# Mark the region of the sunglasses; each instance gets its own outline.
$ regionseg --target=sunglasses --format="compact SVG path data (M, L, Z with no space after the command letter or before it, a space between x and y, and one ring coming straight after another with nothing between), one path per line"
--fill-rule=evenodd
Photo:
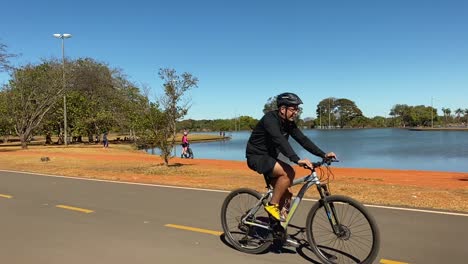
M286 108L292 112L298 112L299 111L299 107L297 106L293 107L288 107Z

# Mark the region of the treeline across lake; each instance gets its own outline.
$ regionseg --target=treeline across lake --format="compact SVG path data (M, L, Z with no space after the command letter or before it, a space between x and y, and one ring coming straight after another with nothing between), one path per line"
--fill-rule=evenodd
M454 111L448 108L441 108L442 115L438 115L437 109L430 106L419 105L415 106L411 106L404 104L398 104L389 110L388 116L366 117L353 101L346 99L326 98L317 105L317 118L312 118L308 117L302 118L300 113L296 121L300 127L307 128L315 128L319 129L334 128L391 128L414 127L467 127L468 121L468 108L465 109L459 108ZM235 118L210 120L206 119L200 120L189 119L177 122L177 130L188 129L192 131L229 131L252 130L259 120L249 116L240 116ZM265 112L275 109L274 104L274 98L270 98L263 110Z

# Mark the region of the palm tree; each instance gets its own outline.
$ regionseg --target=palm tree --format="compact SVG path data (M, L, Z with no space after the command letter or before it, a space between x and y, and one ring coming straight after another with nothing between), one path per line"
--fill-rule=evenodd
M457 122L461 121L460 120L460 118L461 114L465 111L460 108L459 108L455 110L455 113L457 117Z
M467 108L465 109L464 110L464 122L466 122L466 126L468 127L468 108Z
M447 123L447 117L450 116L451 111L450 108L443 108L441 109L444 114L445 120L445 126Z

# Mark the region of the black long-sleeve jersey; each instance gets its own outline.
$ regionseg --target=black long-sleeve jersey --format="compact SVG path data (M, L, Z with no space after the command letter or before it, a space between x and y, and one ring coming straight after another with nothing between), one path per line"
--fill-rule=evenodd
M289 158L290 161L297 163L300 159L291 146L288 141L289 135L290 135L305 149L316 156L325 157L325 152L315 145L311 140L307 138L297 126L295 122L291 122L287 120L283 120L279 115L278 111L270 111L263 116L254 129L248 141L246 151L246 157L253 155L269 155L274 158L277 158L280 152L284 155Z

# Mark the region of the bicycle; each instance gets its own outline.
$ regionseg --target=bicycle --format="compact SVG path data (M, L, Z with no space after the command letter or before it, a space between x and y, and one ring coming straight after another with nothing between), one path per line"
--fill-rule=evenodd
M188 158L193 159L194 157L193 152L191 148L189 143L187 143L187 149L185 154L183 153L181 154L181 158Z
M320 199L314 204L308 214L305 227L307 235L307 240L312 250L321 262L328 264L343 263L359 263L370 264L377 256L380 245L380 234L375 219L361 203L349 197L340 195L331 195L329 188L329 183L321 183L316 169L325 165L329 174L332 160L324 160L312 163L313 168L307 168L312 172L308 175L294 180L291 186L303 184L296 197L291 200L290 210L284 222L280 222L272 218L262 209L272 197L273 187L267 182L267 191L263 194L248 188L242 188L234 190L225 198L221 211L221 220L226 240L236 249L245 253L258 254L267 251L274 242L285 243L288 238L287 228L306 192L311 186L315 185L320 195Z

